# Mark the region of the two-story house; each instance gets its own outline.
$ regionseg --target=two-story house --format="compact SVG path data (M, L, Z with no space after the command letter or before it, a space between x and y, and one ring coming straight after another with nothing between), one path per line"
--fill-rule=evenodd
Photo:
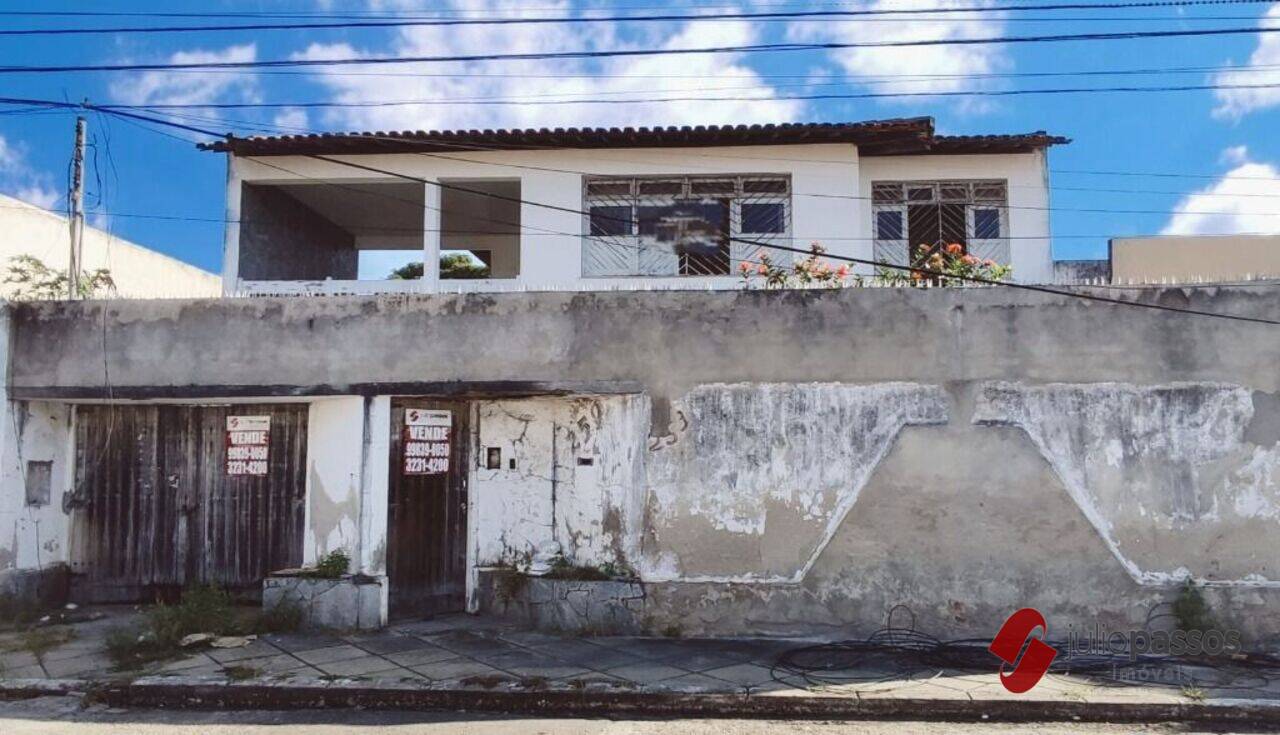
M829 254L861 259L857 272L872 273L875 262L905 265L918 246L959 243L976 256L1013 266L1013 278L1025 282L1051 281L1047 148L1067 140L1041 132L1014 135L936 136L931 117L862 122L647 128L606 128L368 133L232 138L203 147L229 154L224 285L227 294L433 292L458 272L437 268L442 251L467 254L466 280L449 281L444 290L480 291L574 289L734 287L741 263L756 263L762 253L785 265L795 254L772 246L806 249L818 242ZM420 278L390 278L394 264L427 263Z

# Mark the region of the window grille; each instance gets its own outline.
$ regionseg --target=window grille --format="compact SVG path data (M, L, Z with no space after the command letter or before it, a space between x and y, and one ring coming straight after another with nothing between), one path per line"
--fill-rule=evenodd
M1007 183L1002 180L943 180L939 181L882 181L872 183L872 219L875 260L898 265L909 265L920 262L922 244L931 253L948 244L957 243L974 256L1004 264L1009 262Z
M624 177L590 177L585 180L586 234L583 250L583 275L589 277L616 276L713 276L736 275L741 262L757 263L764 252L775 263L790 264L790 254L734 239L739 238L770 244L790 245L791 221L790 177L783 176L751 175L728 176Z

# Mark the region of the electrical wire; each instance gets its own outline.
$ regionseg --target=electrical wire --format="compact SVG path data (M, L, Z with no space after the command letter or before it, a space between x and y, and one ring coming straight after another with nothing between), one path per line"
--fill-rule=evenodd
M1067 212L1093 214L1134 214L1169 215L1186 214L1210 216L1238 214L1233 212L1193 209L1126 209L1091 207L1072 207L1005 204L1003 209L1051 212ZM414 155L418 155L445 160L483 165L579 175L592 175L581 170L513 163L488 161L452 155L421 151L409 151ZM870 196L794 191L790 194L795 197L865 201L871 201ZM144 106L133 106L95 105L91 108L107 112L125 109L148 109ZM1248 212L1249 216L1280 217L1280 212ZM767 160L778 161L785 160L812 163L815 159L791 159L771 157ZM1246 195L1259 198L1280 198L1280 194L1255 194ZM464 144L437 142L441 144L471 150L475 149ZM1188 195L1183 192L1152 191L1147 193L1157 194ZM373 135L366 137L403 142L403 139ZM1078 191L1096 191L1085 187L1063 187L1067 190ZM682 152L681 156L695 156L699 154ZM1234 198L1234 195L1220 194L1224 198ZM835 241L843 238L833 237L829 240ZM299 129L311 134L315 131ZM845 161L831 161L835 163L848 163ZM875 238L861 238L869 241ZM1114 192L1127 190L1110 190Z
M1050 10L1104 10L1265 4L1272 0L1166 0L1161 2L1070 3L975 5L954 7L938 6L924 8L780 11L752 12L747 11L706 14L670 13L635 15L536 16L475 18L397 18L385 20L338 20L308 23L267 23L224 25L76 28L12 29L0 31L0 35L81 35L86 34L211 32L226 31L297 30L454 26L524 25L744 20L773 20L863 18L882 16L916 16L1045 11ZM265 17L226 13L132 13L89 11L64 12L4 11L0 16L85 17ZM318 17L294 15L285 17Z
M971 46L1002 44L1027 44L1209 37L1278 33L1280 27L1247 27L1094 33L1017 35L974 38L954 38L844 42L793 42L683 48L640 48L494 54L459 54L428 56L359 57L342 59L317 59L301 58L243 61L168 62L144 63L47 65L0 65L0 73L47 73L289 68L311 68L410 64L620 58L841 50L845 49Z
M1002 90L938 90L911 92L869 92L861 93L775 94L751 96L728 96L708 95L624 98L582 98L547 100L510 98L496 99L428 99L381 101L316 101L217 103L163 103L139 105L103 105L103 109L142 109L156 112L168 110L200 109L223 110L248 109L375 109L401 107L504 106L536 107L543 106L665 104L683 102L757 102L979 97L992 97L1108 93L1152 93L1280 88L1280 83L1240 84L1211 83L1191 85L1085 87Z

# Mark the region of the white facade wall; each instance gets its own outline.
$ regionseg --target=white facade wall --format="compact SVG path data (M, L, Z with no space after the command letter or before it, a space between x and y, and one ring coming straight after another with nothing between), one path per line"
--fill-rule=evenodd
M62 502L65 494L71 491L73 479L72 406L47 402L6 401L0 429L0 575L9 570L31 571L68 561L69 516L63 512ZM52 462L48 503L28 504L26 495L27 475L32 462Z
M102 268L108 269L115 283L117 295L128 298L209 297L220 295L219 276L144 247L85 224L82 253L82 269L90 271ZM7 273L10 258L21 254L35 257L51 268L63 272L69 267L70 233L67 219L16 199L0 194L0 272ZM0 277L0 297L13 294L13 287Z
M792 178L791 246L807 250L811 243L821 243L830 254L872 259L871 182L881 180L1006 179L1009 186L1009 225L1014 278L1023 281L1050 281L1052 273L1046 157L1043 152L1016 154L861 157L852 144L538 151L482 151L459 154L387 154L344 157L361 165L430 180L520 179L521 252L519 278L444 282L439 287L447 291L490 291L543 289L730 288L740 285L738 276L657 278L651 277L582 278L582 246L588 223L578 212L584 210L583 175L625 176L786 174ZM398 181L385 175L306 157L275 156L265 166L250 158L232 158L228 182L228 221L237 222L241 183L303 183L382 180ZM226 293L267 292L367 293L389 290L431 290L431 278L417 282L243 282L238 279L238 224L228 225L224 276ZM427 231L425 251L431 253L439 247L439 233ZM433 229L438 229L438 214L431 210L426 217ZM439 187L427 184L427 191L435 194Z
M1014 280L1031 283L1050 283L1053 275L1051 242L1047 156L1041 152L1020 154L960 155L932 155L873 157L864 159L861 169L860 194L869 203L873 181L926 181L956 179L1004 179L1008 186L1008 216L1011 260ZM871 207L864 207L860 214L859 228L869 239L873 230ZM867 259L872 256L872 239L860 244Z

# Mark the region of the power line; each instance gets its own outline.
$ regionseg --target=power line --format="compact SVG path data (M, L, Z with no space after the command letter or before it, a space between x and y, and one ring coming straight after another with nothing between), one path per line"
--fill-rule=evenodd
M242 69L382 65L422 63L452 63L573 59L627 58L666 56L816 51L862 48L890 48L1135 40L1146 39L1208 37L1278 33L1280 27L1237 27L1229 28L1066 34L1050 34L969 38L956 38L845 42L773 43L672 49L648 48L490 54L465 54L426 56L363 57L343 59L281 59L257 61L229 61L105 64L0 66L0 73L49 73Z
M411 106L538 106L655 104L684 102L803 101L934 97L996 97L1098 93L1149 93L1251 89L1272 89L1280 87L1280 83L1218 84L1049 88L1004 90L947 90L904 92L828 93L790 95L745 96L737 95L706 95L612 98L582 98L547 100L511 98L431 99L376 101L319 101L220 103L166 103L131 105L103 105L103 109L143 109L153 111L193 109L369 109Z
M380 21L363 20L310 23L270 23L215 25L28 28L24 29L0 29L0 37L27 37L109 35L150 35L192 33L352 30L429 27L482 26L511 26L541 24L571 24L645 22L688 22L725 21L761 23L906 23L919 22L922 16L897 17L905 11L869 11L875 18L858 11L812 11L804 12L749 13L640 16L583 16L556 18L450 19L407 19ZM1001 17L999 22L1040 23L1178 23L1258 20L1256 15L1209 15L1185 16L1169 15L1165 16L1069 16ZM990 17L948 17L946 23L991 23ZM931 13L967 12L935 10Z
M1244 214L1250 216L1280 217L1280 212L1231 212L1170 209L1116 209L1089 207L1062 207L1004 204L1003 209L1098 214L1137 214L1169 216L1182 214L1211 216ZM584 171L528 164L504 163L423 151L410 151L411 154L451 161L493 166L588 176L593 174ZM870 201L869 196L792 191L793 197ZM770 157L770 161L787 161L813 163L813 159L793 159ZM1196 192L1177 192L1156 191L1147 193L1187 196ZM1246 194L1246 196L1265 198L1280 198L1280 194ZM438 142L471 151L475 147L464 144ZM107 112L114 112L116 108L109 106L89 106ZM404 142L402 138L393 139L375 135L366 137ZM214 133L189 126L187 129L208 134ZM1233 194L1212 194L1216 197L1235 198ZM698 157L698 153L682 152L682 155ZM1084 191L1094 191L1090 189L1077 187L1071 190ZM198 120L217 120L215 119L194 117ZM1113 193L1130 190L1109 190ZM829 161L833 163L847 163L844 161ZM316 132L303 129L296 129L312 133Z
M472 18L414 18L396 17L385 20L356 19L309 22L166 26L133 26L90 28L45 28L0 30L0 35L9 36L179 33L416 27L490 26L643 22L657 22L747 20L812 20L865 19L880 16L916 16L1046 11L1051 10L1103 10L1264 4L1271 0L1169 0L1161 2L1068 3L981 5L924 8L742 12L725 12L710 14L666 13L639 15L616 15L543 16ZM63 12L5 11L0 16L81 17L199 17L326 17L299 15L288 16L204 13L133 13L90 11Z
M915 74L881 74L859 75L856 81L840 82L846 84L906 80L935 81L963 79L993 79L1047 77L1153 75L1231 72L1264 72L1280 69L1280 64L1224 65L1217 66L1167 67L1112 70L978 72ZM326 77L427 78L474 79L707 79L706 73L690 74L559 72L499 72L477 71L442 72L342 71L329 70L324 72ZM236 70L214 69L204 70L180 69L170 73L235 74L250 74L260 76L312 76L314 72L294 70ZM813 75L761 71L744 74L715 74L716 79L740 79L763 80L788 79L811 79ZM813 86L828 83L809 83Z

